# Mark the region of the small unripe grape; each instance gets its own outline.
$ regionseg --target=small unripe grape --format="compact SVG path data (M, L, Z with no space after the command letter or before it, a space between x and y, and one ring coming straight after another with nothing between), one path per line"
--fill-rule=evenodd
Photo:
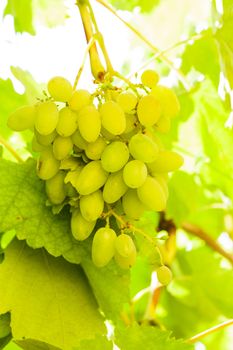
M160 132L163 133L168 133L170 131L171 125L171 118L165 115L162 115L155 125L154 126L155 130Z
M164 86L158 85L151 90L151 95L155 96L159 101L161 105L162 109L162 115L172 118L178 115L180 111L180 106L179 101L174 91Z
M145 181L147 177L147 168L145 164L142 161L138 160L132 160L126 164L123 170L123 175L124 181L128 187L133 188L137 188L141 186Z
M75 111L79 111L83 108L91 103L91 94L86 90L81 89L79 90L74 91L68 103L70 108Z
M54 99L54 100L62 102L66 102L71 98L72 92L72 86L68 80L62 77L58 76L51 78L48 83L48 91L50 94Z
M147 127L152 126L158 121L161 115L161 108L160 103L155 97L151 95L146 95L148 96L143 96L139 101L137 109L138 118L140 122L142 125Z
M73 146L73 145L72 141L70 137L63 137L59 136L54 140L53 147L53 152L56 159L61 160L65 158L71 153Z
M122 197L127 190L128 188L123 179L122 171L119 171L112 174L110 174L104 186L103 193L103 197L105 202L108 203L113 203L115 202Z
M92 260L94 264L98 267L103 267L107 265L113 257L114 255L115 248L114 244L117 236L116 235L115 231L110 228L106 227L104 227L97 230L94 236L92 246Z
M36 129L35 132L35 136L39 144L45 146L50 146L56 137L57 136L57 132L54 130L51 134L45 135L41 135Z
M81 171L77 179L76 188L78 192L82 195L87 195L92 193L96 191L102 187L105 183L107 179L108 175L108 173L102 168L101 163L100 161L92 161L85 165L84 167Z
M131 154L134 158L142 161L143 162L148 163L152 162L157 158L158 154L158 147L156 143L149 137L147 135L141 134L135 134L131 139L129 143L129 149Z
M101 159L101 163L104 169L109 172L115 172L121 169L127 162L129 158L129 152L128 148L125 143L119 141L115 141L106 146L102 154Z
M88 238L92 232L95 226L96 222L97 221L92 221L92 222L85 220L77 208L75 211L73 211L71 219L71 232L75 239L82 241Z
M79 130L76 130L76 131L71 137L73 144L79 148L79 149L83 150L87 147L88 143L81 135Z
M31 129L34 125L35 120L36 116L36 110L35 106L24 106L19 108L12 113L10 115L8 119L7 124L9 128L15 131L22 131L27 129Z
M154 174L157 173L165 173L179 169L182 165L183 163L183 157L178 154L178 153L171 151L164 150L159 152L158 156L155 161L149 164L148 165L148 170Z
M131 219L132 219L136 220L140 218L145 210L145 207L139 199L137 194L136 190L129 189L123 196L122 199L122 203L123 209L126 215Z
M166 203L166 197L164 192L161 186L158 181L154 178L148 176L143 185L137 189L137 192L138 196L141 201L149 210L162 211L165 209Z
M93 106L87 106L83 108L82 109L78 115L78 120L79 130L81 135L85 140L89 142L93 142L96 141L100 133L101 127L101 122L100 115L97 109Z
M163 285L167 285L171 282L172 278L172 273L170 269L167 266L163 265L165 266L161 266L156 270L157 274L158 281Z
M36 137L34 134L31 145L32 147L32 151L37 152L42 152L45 148L45 146L43 146L39 143L38 142Z
M60 162L56 159L55 158L53 154L52 149L48 148L50 149L46 149L42 152L40 157L38 161L37 168L37 173L39 177L43 180L47 180L51 178L56 175L56 174L59 170Z
M115 241L115 249L118 254L126 258L132 255L132 253L136 252L136 248L134 243L132 239L129 235L125 234L120 234Z
M59 171L55 176L50 179L46 181L46 192L49 199L51 203L56 204L61 204L64 200L66 196L66 191L64 181L66 175L64 171Z
M63 107L59 112L59 116L58 123L56 127L57 132L60 136L65 137L71 136L76 130L78 125L77 118L77 114L67 107Z
M36 110L35 127L38 132L43 135L48 135L52 133L56 128L58 121L59 113L58 115L58 110L56 104L50 101L46 101L48 102L43 102L39 104L36 106Z
M88 144L85 149L85 153L88 158L92 160L98 160L100 159L102 154L104 150L107 145L107 144L104 138L103 137L99 136L95 142L89 143Z
M123 110L116 102L112 101L106 101L100 108L100 112L102 121L102 125L106 130L114 135L119 135L123 133L125 129L126 125L126 120L125 115Z
M104 202L102 192L99 190L95 192L88 195L82 196L81 195L80 202L80 209L81 213L85 220L89 221L93 221L98 219L102 213L104 208Z
M153 88L157 84L159 80L159 76L156 71L149 69L143 72L141 76L141 80L142 84L150 88Z
M120 94L119 94L117 98L117 102L121 107L124 111L125 112L129 112L133 110L136 106L137 102L137 97L131 92L130 92L126 91L128 92L123 92Z

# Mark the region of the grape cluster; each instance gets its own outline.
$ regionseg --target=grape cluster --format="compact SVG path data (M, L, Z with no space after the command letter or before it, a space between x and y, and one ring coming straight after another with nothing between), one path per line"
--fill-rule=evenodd
M31 106L24 106L15 111L8 119L8 126L15 131L22 131L30 128L34 133L32 141L32 151L40 153L37 168L37 173L40 178L45 181L46 192L51 206L62 207L69 204L71 212L71 231L75 239L82 241L86 239L93 233L92 254L93 263L99 267L105 266L114 257L117 264L122 268L128 268L134 264L136 257L136 249L133 236L119 229L119 234L114 231L107 222L106 226L95 229L98 218L107 218L107 214L114 210L124 216L128 221L139 219L145 210L161 211L165 209L168 193L167 181L169 172L177 169L181 166L183 161L181 156L174 152L165 150L157 134L169 132L171 121L179 112L179 103L175 94L171 89L158 84L159 77L155 71L146 69L141 76L141 82L136 85L131 84L125 89L118 88L111 83L99 85L94 93L79 89L74 91L69 81L62 77L54 77L47 84L48 93L45 99Z

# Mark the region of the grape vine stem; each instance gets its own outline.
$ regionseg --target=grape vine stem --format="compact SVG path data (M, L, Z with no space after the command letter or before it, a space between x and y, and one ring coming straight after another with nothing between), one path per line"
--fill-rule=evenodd
M19 163L23 163L24 162L23 160L14 149L9 143L10 142L6 141L0 134L0 144L2 144L12 155Z
M188 339L187 340L188 343L195 343L205 337L209 335L226 327L229 326L233 325L233 319L230 319L218 325L208 329Z

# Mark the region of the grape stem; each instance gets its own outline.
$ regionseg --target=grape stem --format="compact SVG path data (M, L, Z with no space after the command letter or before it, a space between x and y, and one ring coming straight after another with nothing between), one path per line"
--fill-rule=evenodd
M229 326L233 325L233 319L230 319L218 325L208 329L186 340L189 343L195 343L201 339L209 335L226 327Z
M0 134L0 144L2 144L12 155L19 163L23 163L24 162L23 160L14 149L9 143L10 142L6 141Z

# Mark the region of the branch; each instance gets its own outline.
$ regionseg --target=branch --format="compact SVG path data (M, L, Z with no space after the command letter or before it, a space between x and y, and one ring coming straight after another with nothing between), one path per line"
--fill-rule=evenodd
M215 240L200 228L192 224L185 222L187 223L183 223L181 227L183 229L189 233L200 238L201 239L206 242L207 245L224 257L233 265L233 255L224 250Z
M215 332L228 326L233 325L233 319L226 321L218 325L208 329L186 340L189 343L194 343L198 341L206 336Z

